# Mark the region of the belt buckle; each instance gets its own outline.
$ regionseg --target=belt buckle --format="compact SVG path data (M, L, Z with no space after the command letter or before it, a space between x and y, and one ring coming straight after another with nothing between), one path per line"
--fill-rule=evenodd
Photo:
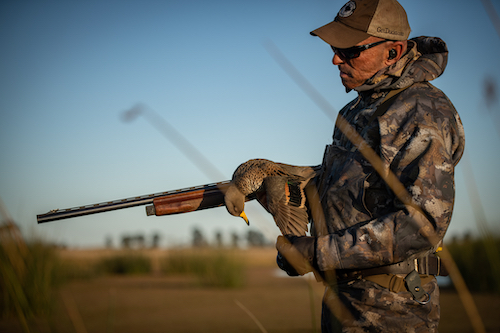
M346 282L348 283L352 281L361 279L362 277L361 271L354 271L350 272L344 272L339 274L339 273L336 274L337 280L340 284L342 282Z

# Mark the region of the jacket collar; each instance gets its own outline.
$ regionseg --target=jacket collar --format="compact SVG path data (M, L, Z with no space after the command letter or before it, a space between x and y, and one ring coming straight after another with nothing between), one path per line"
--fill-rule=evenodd
M446 68L448 56L448 50L446 44L440 39L436 37L427 37L423 36L414 38L408 41L408 47L407 51L398 62L381 70L361 86L354 89L359 93L370 92L380 92L383 90L392 90L406 87L416 82L421 82L434 80L442 74Z

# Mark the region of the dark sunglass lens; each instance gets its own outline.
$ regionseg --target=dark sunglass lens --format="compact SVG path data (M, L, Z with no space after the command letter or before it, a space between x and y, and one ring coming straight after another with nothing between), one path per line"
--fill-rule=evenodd
M359 57L360 53L356 48L351 48L347 49L344 49L338 50L338 52L343 58L347 59L351 59Z
M381 41L369 44L359 46L355 46L350 48L342 49L338 49L332 46L331 46L334 52L342 58L345 59L353 59L359 57L361 52L362 52L368 49L381 44L388 41L389 40L383 40Z
M359 57L360 53L360 52L357 48L339 49L332 46L332 50L343 59L351 59Z
M359 57L360 54L359 50L355 49L348 49L344 51L345 56L347 59L351 59Z

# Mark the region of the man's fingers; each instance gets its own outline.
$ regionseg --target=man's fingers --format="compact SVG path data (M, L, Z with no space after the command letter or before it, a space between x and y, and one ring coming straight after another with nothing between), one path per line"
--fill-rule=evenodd
M276 249L281 252L280 250L288 243L289 245L289 241L286 238L282 236L278 236L276 243Z

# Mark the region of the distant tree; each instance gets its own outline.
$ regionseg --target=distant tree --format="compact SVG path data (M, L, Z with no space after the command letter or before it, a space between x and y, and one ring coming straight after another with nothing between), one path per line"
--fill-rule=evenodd
M223 240L222 233L219 231L217 231L215 236L216 240L216 246L218 247L222 247L223 245Z
M131 237L127 235L123 236L122 237L122 247L127 249L131 247Z
M144 248L145 246L145 239L144 235L140 234L135 236L135 243L136 243L138 248Z
M237 248L239 245L239 238L240 238L238 234L234 232L231 235L231 245L233 248Z
M193 238L192 245L195 247L202 247L207 246L207 242L202 232L197 228L196 227L193 231Z
M155 232L152 237L151 248L155 248L159 247L160 237L160 235L156 232Z
M267 244L266 240L264 236L261 232L252 230L249 230L247 236L247 241L249 246L260 247L266 246Z
M105 241L105 247L108 248L112 248L113 246L112 240L111 236L106 236Z

